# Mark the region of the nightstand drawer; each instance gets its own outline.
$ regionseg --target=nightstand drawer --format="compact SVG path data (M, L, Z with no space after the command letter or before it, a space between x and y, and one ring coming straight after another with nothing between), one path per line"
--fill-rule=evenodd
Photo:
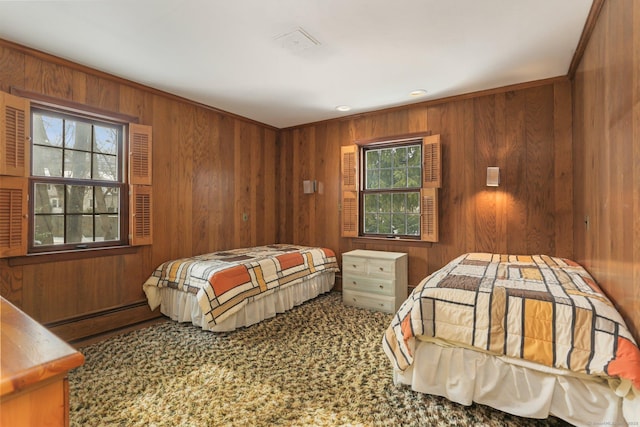
M371 277L363 277L349 273L345 273L343 279L343 287L344 289L385 295L394 296L395 290L395 281L392 279L387 279Z
M343 303L348 305L391 313L395 312L395 298L378 296L367 294L360 294L362 293L347 290L343 290Z
M343 270L345 273L348 272L359 273L363 275L367 275L367 260L363 258L355 257L348 257L344 256L343 259Z
M369 275L393 277L395 275L396 263L397 262L389 260L381 259L368 259L367 262L367 272Z

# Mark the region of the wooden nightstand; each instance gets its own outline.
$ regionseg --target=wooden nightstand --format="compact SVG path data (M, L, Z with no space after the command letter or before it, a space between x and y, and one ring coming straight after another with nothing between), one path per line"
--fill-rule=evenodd
M396 311L407 297L408 267L408 255L404 253L389 252L366 250L355 250L342 254L342 291L344 304L392 313Z

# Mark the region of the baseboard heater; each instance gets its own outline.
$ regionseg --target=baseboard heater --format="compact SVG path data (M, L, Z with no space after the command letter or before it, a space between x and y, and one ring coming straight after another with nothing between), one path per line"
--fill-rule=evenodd
M129 304L84 314L43 324L44 326L66 341L71 342L77 341L139 324L162 316L159 310L151 311L146 300L141 300Z

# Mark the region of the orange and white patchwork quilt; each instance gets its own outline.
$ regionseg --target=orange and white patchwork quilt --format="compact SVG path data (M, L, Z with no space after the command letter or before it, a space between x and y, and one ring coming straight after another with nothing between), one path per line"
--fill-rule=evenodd
M277 288L299 283L303 280L323 273L339 271L335 253L329 249L280 244L229 250L169 261L160 265L143 285L144 289L151 287L166 287L194 294L207 322L211 325L217 324L233 313L237 311L253 298L273 291Z
M413 352L416 337L422 336L435 337L495 354L524 359L544 365L592 375L626 380L640 391L640 351L620 314L583 267L570 260L540 255L528 256L504 255L484 253L468 253L457 258L422 281L399 309L383 338L383 348L396 369L403 371L413 363Z

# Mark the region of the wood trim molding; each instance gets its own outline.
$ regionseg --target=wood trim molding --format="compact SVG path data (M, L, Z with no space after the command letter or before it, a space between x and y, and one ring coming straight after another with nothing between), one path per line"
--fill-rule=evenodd
M76 250L65 252L64 251L58 252L37 253L18 257L8 258L8 263L10 267L37 264L74 260L120 255L132 254L138 252L138 247L132 246L116 246L114 247L107 247L82 250Z
M579 41L573 56L568 72L568 76L572 81L575 76L578 67L581 61L596 24L605 0L593 0L593 2L586 21Z
M358 140L354 141L354 144L361 146L365 145L386 144L398 142L407 142L413 140L418 140L431 135L432 131L428 131L424 132L419 132L397 135L362 140Z
M112 121L131 123L139 123L138 117L102 109L85 104L46 95L41 93L30 91L15 87L11 87L11 94L28 99L34 104L52 108L58 110L62 109L63 112L72 112L81 116L102 119Z

